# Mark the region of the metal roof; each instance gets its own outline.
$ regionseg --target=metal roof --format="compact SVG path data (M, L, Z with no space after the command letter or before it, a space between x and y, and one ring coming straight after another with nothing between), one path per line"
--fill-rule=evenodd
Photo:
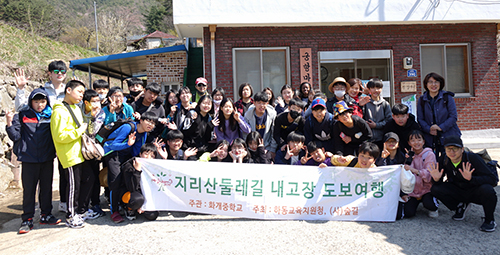
M91 73L110 77L118 79L123 79L133 77L141 77L147 75L146 56L178 51L188 51L184 45L179 45L175 46L138 51L95 57L83 59L73 60L70 61L70 68L79 70L89 72L89 66Z

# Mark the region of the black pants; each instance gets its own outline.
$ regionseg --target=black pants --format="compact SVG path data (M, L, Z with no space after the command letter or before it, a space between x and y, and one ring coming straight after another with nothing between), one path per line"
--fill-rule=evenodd
M408 218L415 216L418 205L422 202L424 207L425 208L431 211L436 211L438 208L438 204L437 200L433 197L431 193L429 193L431 192L424 194L420 200L416 198L412 197L410 197L408 201L406 203L400 202L399 201L397 219Z
M39 203L42 215L47 215L51 214L52 208L52 191L53 173L54 171L53 160L41 163L34 163L22 162L22 170L23 200L23 209L22 220L24 221L34 217L35 209L35 200L37 185L39 185Z
M65 172L65 171L58 158L59 181L59 188L60 202L65 203L67 202L67 195L66 188L68 184L67 179Z
M475 203L483 206L486 221L490 221L494 220L494 213L497 202L497 198L496 193L492 185L488 184L483 184L479 186L469 189L464 189L459 187L452 183L446 182L441 183L437 183L432 186L431 191L432 194L451 210L456 210L460 202L467 203Z
M92 173L94 180L91 191L90 200L90 205L92 206L99 205L100 203L100 193L101 189L99 177L99 163L101 162L95 159L91 159L93 160L88 160L88 165L89 167L92 171Z
M65 169L66 176L68 181L67 189L68 199L67 197L68 209L67 215L72 217L76 214L80 214L84 213L87 209L92 188L94 180L92 172L89 168L87 162L84 162Z
M108 168L108 186L110 190L110 209L112 213L117 212L118 210L118 206L120 199L120 194L119 190L121 182L121 170L120 165L121 165L117 151L107 155L104 160Z

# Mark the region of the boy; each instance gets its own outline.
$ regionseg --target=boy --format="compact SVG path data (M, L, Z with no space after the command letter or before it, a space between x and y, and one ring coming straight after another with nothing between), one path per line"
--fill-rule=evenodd
M81 108L83 115L84 123L87 123L88 127L86 133L91 137L95 137L95 136L101 127L104 122L105 117L105 113L101 108L101 103L100 94L94 90L89 89L84 92L83 101ZM86 219L94 219L105 215L105 212L101 209L100 204L100 198L99 198L101 187L100 189L99 172L99 163L101 162L96 159L92 159L87 161L89 167L92 171L94 181L92 186L90 198L90 202L92 206L86 213ZM96 84L94 81L94 86Z
M369 168L376 167L375 160L380 156L380 151L377 145L373 143L369 142L363 142L359 148L358 157L353 156L349 155L350 156L345 156L333 155L331 159L331 164L335 166L345 166L359 168Z
M350 97L346 97L347 92L350 88L350 84L342 77L336 77L333 81L329 86L328 88L331 93L335 95L326 102L327 110L329 112L333 114L333 110L334 106L337 102L342 101L346 102L348 105L352 105L356 104L356 101Z
M376 165L379 166L394 165L405 164L405 154L400 150L399 145L400 141L399 136L393 132L389 132L384 135L384 148L380 158L377 159Z
M7 112L6 117L7 126L6 130L11 140L15 142L14 151L22 165L23 206L22 223L18 233L21 234L28 233L33 227L33 219L35 211L35 200L37 185L39 185L39 203L41 211L40 224L56 225L62 221L56 218L52 215L52 194L53 164L55 156L55 150L50 131L50 120L52 112L50 105L48 93L43 89L39 88L34 90L29 97L28 104L29 108L21 111L15 115L11 112Z
M287 138L287 142L285 150L278 150L276 154L275 160L275 164L279 164L294 165L305 155L303 148L304 147L305 137L302 135L292 131L288 134Z
M326 107L325 101L321 98L315 98L311 104L312 116L310 116L306 119L304 129L304 133L306 140L307 145L312 141L320 141L323 145L325 150L329 152L335 151L334 143L330 133L333 131L333 125L335 121L331 113L327 112Z
M107 105L108 104L107 99L107 95L109 91L110 86L109 85L105 80L101 79L94 81L92 88L97 92L101 103L101 107L103 107Z
M334 117L337 121L333 124L333 139L336 145L336 154L341 155L355 155L359 148L360 144L372 138L372 133L367 123L361 118L353 114L353 108L349 108L347 104L343 101L338 101L334 107Z
M182 160L196 160L197 148L189 148L185 151L184 152L181 148L183 144L183 142L184 136L182 132L178 130L171 130L166 136L167 143L168 149L167 148L168 155L167 159Z
M196 79L195 84L196 91L194 96L192 97L192 101L194 102L198 102L201 97L205 95L209 95L208 91L207 93L207 88L208 82L205 78L201 77L200 77Z
M406 150L410 151L411 148L408 143L408 136L412 130L420 129L419 124L415 121L415 117L412 113L408 113L409 109L407 105L401 104L395 104L392 108L392 119L389 120L383 130L384 135L389 132L393 132L397 134L402 139L399 144L399 146L402 151L406 151Z
M380 150L383 146L383 129L391 117L391 109L389 103L382 98L381 96L383 85L382 81L376 78L368 81L367 87L370 91L371 95L371 100L365 106L363 117L365 119L372 131L373 136L371 141L378 145Z
M119 193L120 193L121 202L125 204L126 210L125 216L130 220L136 219L136 215L135 212L142 214L149 220L155 220L159 215L158 211L143 211L141 208L145 201L142 192L140 183L142 170L141 165L134 157L122 164L121 168L122 176L122 180ZM145 143L141 148L138 156L141 158L146 158L151 159L156 158L157 150L156 146L151 143Z
M71 80L66 84L65 95L63 102L54 104L54 108L50 126L52 136L56 150L57 156L64 170L64 175L70 180L66 186L67 196L67 216L66 225L72 228L80 228L84 226L84 221L82 215L85 211L85 200L89 195L92 182L88 180L92 178L88 170L81 152L82 145L81 142L81 136L87 129L87 124L83 122L82 112L77 105L82 99L85 90L85 86L81 81L75 80ZM70 110L74 113L76 120L71 115ZM82 125L78 128L76 121Z
M295 165L309 165L318 166L322 168L329 166L333 166L331 162L331 158L326 156L325 151L325 149L321 146L321 142L313 141L312 141L307 144L307 148L305 156L301 157L300 161L296 161Z
M276 148L281 148L286 142L287 136L292 132L303 133L304 128L305 118L301 116L305 106L305 102L293 98L289 101L288 108L288 112L284 112L280 114L276 117L274 128L274 139L279 146Z
M142 80L138 78L132 78L128 80L127 79L127 83L129 91L129 95L126 96L126 103L130 105L133 102L137 101L143 94L144 87L143 83L144 84Z
M256 131L260 133L261 137L263 138L265 149L270 153L273 159L276 151L277 146L276 142L273 137L274 123L276 116L276 112L274 108L268 104L269 99L267 94L263 92L257 92L254 97L254 106L249 107L244 116L247 122L250 126L252 131ZM247 134L243 134L243 139L246 139Z
M155 83L150 83L145 87L144 95L134 102L131 105L134 111L133 117L140 120L140 115L147 111L154 112L159 119L161 118L164 119L165 117L165 111L163 106L162 101L158 96L161 92L161 88L159 84ZM160 136L167 121L162 122L158 122L153 130L148 136L147 142L153 141L156 137Z
M110 190L111 218L115 223L119 223L123 221L118 209L119 195L119 189L121 180L120 169L120 165L132 157L139 155L141 146L145 143L147 136L147 132L150 132L153 128L158 118L154 112L146 112L141 115L139 123L125 123L114 131L108 136L108 141L105 142L103 147L105 153L104 162L108 167L108 185Z
M484 221L480 228L481 231L491 232L495 230L496 224L494 218L494 214L497 202L497 198L496 193L493 187L497 185L498 181L498 177L490 170L482 158L478 155L474 153L464 151L463 143L459 136L449 136L444 139L445 155L439 159L439 163L431 166L429 170L434 183L431 189L432 195L438 199L451 210L457 211L451 218L458 221L463 220L472 203L481 204L485 213ZM446 175L447 181L442 181Z

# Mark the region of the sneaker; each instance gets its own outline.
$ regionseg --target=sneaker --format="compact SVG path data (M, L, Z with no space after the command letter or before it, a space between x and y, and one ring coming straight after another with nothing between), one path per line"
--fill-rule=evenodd
M81 217L81 216L77 214L72 217L67 218L66 221L66 225L71 228L80 228L84 227L84 221Z
M60 202L59 205L59 211L62 212L66 213L67 211L67 203L65 202Z
M457 207L456 212L452 217L453 220L460 221L464 219L465 218L465 214L467 213L471 206L471 204L469 203L460 203Z
M439 214L438 210L434 210L436 211L429 211L428 216L431 218L436 218L440 215Z
M125 213L125 217L129 220L135 220L136 218L135 212L131 210L126 210Z
M118 211L114 212L111 216L111 220L112 218L113 222L118 223L125 221L124 220Z
M41 215L40 220L40 224L45 225L55 225L60 223L61 221L62 220L57 218L51 214L47 215Z
M23 221L20 228L19 229L18 234L24 234L29 232L34 227L32 218L31 218L26 221Z
M100 205L96 205L91 208L93 211L98 213L100 215L97 217L101 217L106 215L106 213L101 209Z
M92 209L88 209L83 215L84 220L93 219L95 219L99 217L100 216L98 212L93 211Z
M487 232L491 232L495 231L495 227L498 225L494 222L496 221L486 221L486 219L482 225L481 224L480 230L483 231Z

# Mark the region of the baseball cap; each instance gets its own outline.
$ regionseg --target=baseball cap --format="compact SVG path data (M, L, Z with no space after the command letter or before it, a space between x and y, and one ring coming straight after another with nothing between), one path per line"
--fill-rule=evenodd
M199 83L206 85L208 85L208 83L207 79L203 78L204 77L200 77L196 79L195 84L196 85L201 84Z
M398 143L399 141L399 137L396 133L392 132L389 132L385 134L384 137L384 142L386 142L390 139L393 139L397 141Z
M445 137L444 142L444 147L450 146L454 146L462 148L463 147L463 143L460 137L455 135L453 135L451 136Z
M326 108L326 104L324 100L321 98L317 98L313 100L311 104L311 109L313 109L318 106L323 106L321 107Z

